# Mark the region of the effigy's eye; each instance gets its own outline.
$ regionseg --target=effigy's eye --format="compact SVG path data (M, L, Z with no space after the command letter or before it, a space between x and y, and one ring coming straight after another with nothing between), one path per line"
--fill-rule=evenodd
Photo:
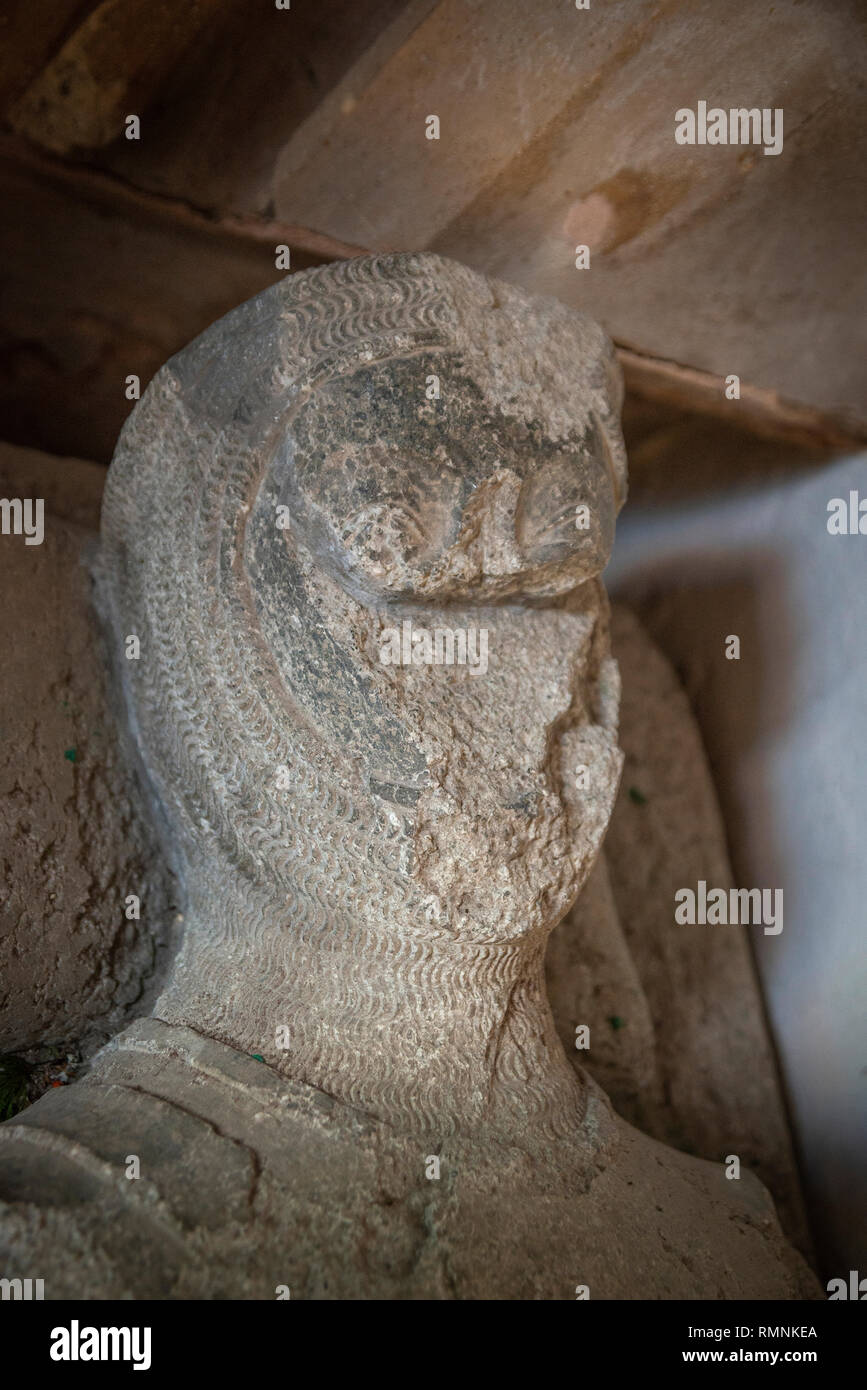
M543 464L526 479L522 488L515 519L516 538L526 562L538 564L580 555L587 576L602 568L607 560L613 538L615 509L610 470L594 433L588 448L560 454Z

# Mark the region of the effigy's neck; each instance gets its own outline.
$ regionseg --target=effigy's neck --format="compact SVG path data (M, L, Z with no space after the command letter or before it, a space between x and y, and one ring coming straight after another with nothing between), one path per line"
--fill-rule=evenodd
M417 1133L492 1132L513 1138L534 1134L543 1139L578 1131L586 1097L556 1037L543 979L544 934L505 943L481 943L427 931L371 930L346 922L307 932L293 921L235 916L227 894L207 918L188 913L185 939L171 979L156 1006L155 1015L169 1023L184 1024L263 1060L292 1080L306 1083L383 1120Z

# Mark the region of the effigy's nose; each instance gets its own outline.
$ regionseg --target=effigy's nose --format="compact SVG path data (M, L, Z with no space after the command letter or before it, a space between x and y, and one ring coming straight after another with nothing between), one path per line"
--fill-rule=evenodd
M462 541L477 549L485 576L498 577L516 573L522 569L523 561L518 536L518 513L522 481L510 470L500 470L480 484L465 508L461 536Z

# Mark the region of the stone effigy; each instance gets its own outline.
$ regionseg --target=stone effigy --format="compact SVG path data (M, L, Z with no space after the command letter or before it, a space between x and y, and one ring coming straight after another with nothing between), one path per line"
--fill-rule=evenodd
M45 1097L0 1131L0 1187L5 1266L23 1259L45 1271L46 1297L311 1297L679 1297L800 1297L816 1291L805 1264L782 1240L770 1200L756 1180L668 1150L616 1117L601 1090L564 1057L543 981L547 937L573 904L597 857L618 785L618 672L609 650L606 600L600 580L626 487L618 373L608 340L588 319L431 255L362 258L286 280L223 319L159 372L123 431L104 496L98 590L129 719L167 856L185 892L183 943L151 1019L135 1023L100 1053L83 1083Z

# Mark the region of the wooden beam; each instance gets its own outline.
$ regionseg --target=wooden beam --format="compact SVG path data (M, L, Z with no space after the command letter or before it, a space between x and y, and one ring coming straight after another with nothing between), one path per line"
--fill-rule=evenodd
M800 447L835 452L857 450L867 442L867 426L855 420L844 420L808 406L783 399L778 393L740 383L740 399L728 400L725 378L695 368L640 353L631 348L618 345L617 354L623 370L626 393L686 412L715 417L738 429Z

